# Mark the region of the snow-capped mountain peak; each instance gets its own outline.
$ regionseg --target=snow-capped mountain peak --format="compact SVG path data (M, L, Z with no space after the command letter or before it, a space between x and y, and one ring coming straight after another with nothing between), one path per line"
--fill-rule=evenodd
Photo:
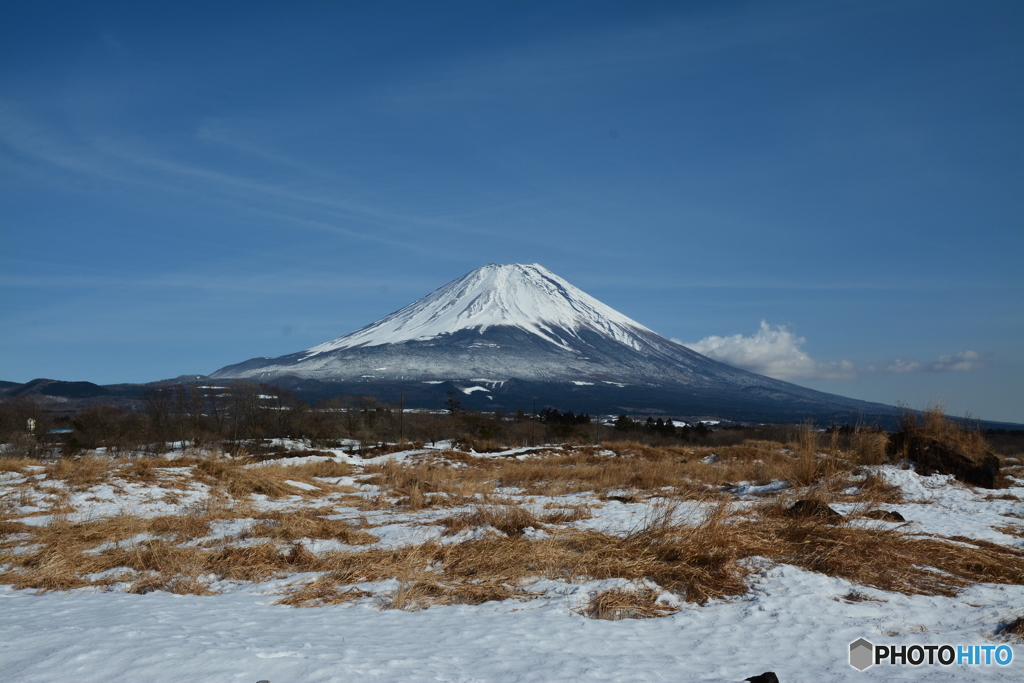
M537 264L490 264L471 272L373 324L310 349L274 358L255 358L214 371L212 378L276 382L320 395L382 396L391 402L402 396L424 405L439 405L444 392L457 390L491 410L521 410L537 399L596 410L628 412L645 406L690 415L723 414L734 419L792 421L814 413L835 422L845 415L892 415L888 407L825 394L727 366L661 336L597 300Z
M538 264L490 264L475 270L396 312L364 328L306 350L304 358L340 350L427 340L466 329L477 329L481 334L493 326L510 326L526 331L568 350L570 346L562 336L566 334L576 337L582 329L592 330L634 348L639 348L640 342L635 333L651 333L648 329L590 296Z

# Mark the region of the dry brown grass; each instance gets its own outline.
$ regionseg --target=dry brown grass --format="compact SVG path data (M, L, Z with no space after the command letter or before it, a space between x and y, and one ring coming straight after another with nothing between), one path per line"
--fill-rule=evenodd
M618 579L660 586L694 603L745 592L750 557L785 563L888 591L949 595L974 582L1024 584L1024 551L964 538L910 537L878 525L785 517L781 512L793 502L787 494L741 514L729 505L725 486L740 481L763 483L784 478L813 488L799 497L882 503L898 501L899 489L868 473L853 496L836 492L860 462L875 457L858 455L855 437L849 452L831 440L821 455L816 434L800 437L790 450L775 442L747 442L740 446L658 448L626 442L607 445L613 456L593 448L539 450L527 459L480 459L451 452L413 464L390 463L365 467L363 476L380 488L372 497L349 496L323 507L261 513L249 499L254 492L273 497L296 496L295 505L311 506L317 496L336 489L313 478L360 475L347 465L329 460L308 465L244 467L241 459L211 458L174 462L178 478L190 466L197 479L214 485L209 499L189 514L144 518L127 515L73 523L59 513L69 510L67 490L50 497L51 524L33 527L9 516L0 521L0 563L8 566L0 582L43 590L61 590L113 582L89 578L90 574L124 567L133 592L156 590L201 594L210 590L206 576L253 582L300 572L319 572L321 577L283 596L281 603L299 606L337 604L368 596L356 584L396 578L400 586L383 604L398 609L525 597L523 586L541 578L571 581ZM501 533L455 544L430 542L398 549L365 548L313 554L301 539L336 539L352 547L373 543L377 538L346 521L329 519L336 505L356 505L364 509L392 508L397 500L409 510L446 505L472 505L472 510L439 521L449 535L468 528L490 526ZM672 503L657 510L643 527L623 536L563 525L592 515L588 506L550 503L539 513L494 494L499 487L513 487L534 496L592 491L599 498L698 500L709 514L698 522L679 523ZM117 477L164 484L167 472L160 461L138 460L123 465L85 457L48 465L46 473L77 490ZM665 613L650 589L605 592L586 610L599 618L627 618ZM254 519L248 538L268 540L240 547L232 538L207 539L215 522L240 518ZM284 483L288 479L311 483L321 490L307 493ZM541 539L524 535L528 527L547 531Z
M138 458L129 465L116 470L116 474L120 477L148 482L156 482L159 466L152 458Z
M321 494L326 485L322 483L304 482L318 487L319 491L310 491L287 484L287 480L301 481L305 478L299 470L302 466L291 467L280 465L270 465L255 467L246 467L243 459L210 458L197 460L195 472L216 484L222 485L231 496L237 499L245 499L254 494L264 495L270 498L278 498L288 496L314 497Z
M496 483L488 461L477 461L472 467L456 468L449 465L448 452L431 461L422 463L406 464L390 461L380 465L365 466L363 483L374 484L398 497L419 497L421 506L426 494L443 494L451 504L470 502L493 493Z
M553 496L592 491L600 495L624 489L661 494L670 489L676 496L704 499L710 491L740 481L766 484L774 480L786 480L805 486L843 477L854 466L843 458L819 455L806 444L799 452L789 452L774 442L750 442L744 445L712 448L678 447L657 448L632 442L612 442L604 445L613 455L604 454L593 447L539 450L537 454L525 459L483 459L449 451L415 464L389 463L367 466L363 483L373 484L413 509L430 506L464 504L492 496L496 487L513 487L527 494Z
M228 516L207 513L197 514L164 515L150 518L146 521L146 529L151 533L163 536L173 534L176 542L183 542L205 537L209 535L211 522L223 519Z
M921 414L920 424L915 428L928 436L955 448L959 452L971 455L983 454L988 452L988 445L983 436L979 431L967 428L961 423L948 418L944 412L944 407L940 404L927 409Z
M852 436L851 440L852 460L859 465L881 465L888 461L887 450L889 439L887 433L858 428Z
M545 525L531 512L518 504L509 506L480 506L471 512L440 520L434 523L446 526L445 535L452 535L469 528L489 526L508 536L521 536L526 528L542 529Z
M0 520L0 543L5 544L9 542L6 537L24 533L31 533L35 528L22 522L14 520Z
M497 583L459 583L448 585L430 580L415 580L401 583L399 587L385 604L388 608L409 611L417 611L433 605L448 604L467 604L476 605L491 601L498 601L524 597L527 593L520 589L514 589L506 585Z
M670 488L679 495L707 498L708 486L719 487L733 481L764 483L780 478L810 483L837 471L825 458L821 464L778 451L763 452L748 446L725 446L718 449L685 449L676 446L660 449L636 443L607 443L616 456L600 455L593 449L552 452L521 460L458 458L453 453L442 454L434 460L414 465L391 463L366 468L371 476L364 481L408 498L412 489L419 489L422 495L442 494L458 504L492 495L496 486L514 487L529 495L554 496L586 492L606 493L613 489L632 489L656 493Z
M967 427L963 422L951 419L945 415L943 406L939 404L927 409L918 415L908 411L901 416L901 431L913 437L918 436L937 441L945 447L970 459L976 459L989 453L989 446L981 432ZM895 453L893 457L906 460L908 456L906 450L909 443L904 439L903 452Z
M345 588L338 582L345 577L339 577L336 572L332 572L318 578L312 582L304 585L296 591L285 591L282 598L276 603L297 607L310 607L340 604L371 596L372 594L362 590L351 588Z
M115 463L108 458L97 456L85 456L78 458L69 458L61 459L45 468L45 473L50 478L62 481L71 489L77 491L82 491L108 480L110 472L116 467Z
M284 464L280 467L285 467L287 472L291 473L293 479L326 478L334 478L351 476L354 471L351 465L344 462L333 460L324 460L300 465L290 465Z
M269 542L242 547L227 544L217 549L177 545L176 540L202 531L185 532L162 520L119 519L77 524L59 522L34 532L20 524L10 530L19 534L33 534L40 548L19 555L4 549L0 559L10 567L0 580L26 589L61 590L89 585L88 574L123 566L139 574L137 590L155 589L202 593L206 584L196 577L210 573L231 580L256 581L297 572L330 572L328 580L300 589L289 604L324 604L352 599L345 586L397 577L403 585L387 604L404 610L432 604L514 597L521 586L543 577L573 581L616 578L652 582L693 602L746 592L744 558L758 556L846 579L856 584L897 592L951 595L964 586L978 582L1024 584L1024 551L969 539L906 537L892 530L783 517L767 507L756 517L734 515L728 505L716 504L706 519L694 524L674 524L671 505L640 529L623 537L592 530L549 529L549 538L526 539L523 528L544 523L523 507L481 508L463 518L467 524L495 526L508 534L448 545L432 542L406 548L313 554L300 543ZM269 514L255 532L286 541L302 538L330 537L358 543L372 539L348 525L307 513ZM177 538L110 544L110 540L131 540L138 532L159 530ZM102 541L109 545L98 553L94 550Z
M213 595L217 593L208 585L194 576L179 576L168 578L158 575L151 575L135 580L127 592L134 594L145 594L158 590L178 594L187 594L205 596Z
M675 613L677 609L657 603L658 593L652 589L644 587L638 590L628 590L620 588L614 588L599 592L592 597L582 612L586 617L609 620L653 618Z
M548 524L565 524L593 517L591 508L583 505L564 506L549 504L545 505L545 509L557 510L541 517L541 521Z
M34 466L37 467L42 466L42 462L34 459L11 457L0 457L0 472L16 472L23 473L29 468Z
M378 538L366 532L354 529L347 521L328 519L317 514L312 510L298 510L300 511L266 513L259 516L262 521L251 529L249 536L264 537L290 541L297 541L303 539L334 539L350 545L363 545L376 542Z
M756 540L751 547L753 553L867 586L909 594L954 595L959 588L979 582L1024 584L1024 552L1010 547L959 537L953 539L909 537L894 530L827 522L817 518L783 518L769 514L756 521L746 520L738 523L746 537Z

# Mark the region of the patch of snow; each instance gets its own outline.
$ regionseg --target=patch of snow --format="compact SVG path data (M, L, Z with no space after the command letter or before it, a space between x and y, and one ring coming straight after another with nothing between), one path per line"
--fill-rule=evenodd
M774 493L790 488L790 483L781 479L764 485L755 485L744 482L740 482L731 492L736 495L752 495Z
M285 483L293 487L303 490L312 491L317 490L321 490L319 487L309 484L302 482L288 479L290 480L285 480Z

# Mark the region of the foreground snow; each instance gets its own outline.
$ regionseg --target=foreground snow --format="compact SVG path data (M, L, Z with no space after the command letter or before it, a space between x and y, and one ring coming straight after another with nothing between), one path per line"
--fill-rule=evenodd
M1024 604L1024 587L976 585L955 598L907 596L865 591L882 599L849 603L840 598L852 589L846 582L782 565L757 573L749 593L741 599L686 607L674 615L657 619L608 621L586 619L573 610L607 583L553 586L544 598L528 602L487 603L479 606L438 606L422 611L380 610L371 604L303 609L268 604L284 582L270 582L208 597L182 596L158 592L145 595L61 593L37 595L4 587L0 595L2 658L6 680L23 682L92 681L232 682L425 681L737 681L773 669L782 681L909 680L954 681L987 679L1020 680L1022 668L1017 660L1007 667L873 667L862 673L847 665L848 643L862 636L876 643L990 643L991 626L1007 616L1009 606Z

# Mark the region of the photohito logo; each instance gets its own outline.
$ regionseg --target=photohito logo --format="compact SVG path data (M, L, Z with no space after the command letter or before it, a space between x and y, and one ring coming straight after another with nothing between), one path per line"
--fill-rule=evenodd
M884 664L902 666L939 665L943 666L960 665L990 665L1007 666L1013 661L1013 649L1008 645L875 645L862 637L849 644L849 664L861 672L872 666Z

